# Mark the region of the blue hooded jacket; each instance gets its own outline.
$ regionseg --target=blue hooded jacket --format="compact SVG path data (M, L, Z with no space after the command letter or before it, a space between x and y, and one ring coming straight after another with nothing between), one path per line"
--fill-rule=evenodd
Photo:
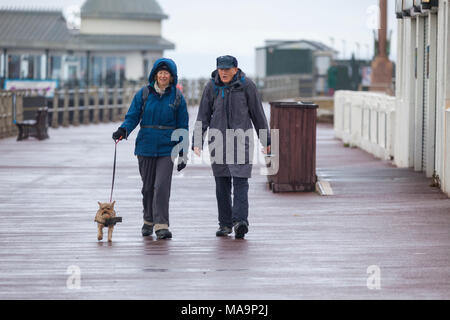
M156 61L149 76L149 95L141 119L141 114L143 99L143 88L137 92L121 126L126 130L128 137L140 122L142 126L159 126L170 127L189 130L189 120L186 102L183 96L181 96L181 102L177 109L173 107L176 97L176 86L178 82L177 67L174 61L170 59L163 58ZM172 149L180 142L171 140L174 129L167 129L145 128L141 127L136 140L135 155L149 157L157 157L170 156L172 153ZM156 71L160 66L165 64L169 68L173 76L173 82L166 90L161 97L154 88Z

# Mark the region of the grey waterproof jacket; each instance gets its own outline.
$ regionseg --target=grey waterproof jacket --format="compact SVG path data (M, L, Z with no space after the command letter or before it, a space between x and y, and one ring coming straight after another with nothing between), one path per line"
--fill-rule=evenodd
M205 134L209 127L209 146L213 173L215 177L230 177L251 178L254 148L257 143L253 142L253 128L256 129L257 134L264 146L270 145L270 133L267 121L255 83L247 77L240 69L229 85L224 85L221 81L217 70L212 73L212 78L205 87L200 104L193 140L193 147L203 148ZM260 133L264 133L265 137L260 137ZM265 133L259 130L266 129Z

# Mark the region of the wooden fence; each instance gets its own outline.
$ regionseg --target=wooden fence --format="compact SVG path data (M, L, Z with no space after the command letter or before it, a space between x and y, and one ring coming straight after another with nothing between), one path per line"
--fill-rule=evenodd
M188 106L195 106L199 105L202 95L204 89L208 81L211 81L207 79L183 79L179 81L183 88L183 95L185 98Z
M15 99L16 109L22 109L22 92L17 92L16 96L11 91L0 91L0 138L3 138L15 135L17 134L17 129L14 123L14 111L13 107L12 107L14 103L13 99ZM17 117L16 119L21 121L23 119Z
M49 125L53 128L57 128L60 126L66 127L71 125L76 126L83 124L106 122L115 122L122 121L128 109L135 94L141 88L135 85L134 87L118 88L107 88L69 89L56 90L52 98L47 99L47 105L49 109ZM34 97L38 94L29 90L24 91L0 91L0 138L3 138L17 135L17 129L15 123L34 118L35 112L39 106L24 108L24 100L30 97Z
M123 121L124 117L129 107L134 96L140 87L115 88L96 88L64 90L57 90L53 98L48 100L49 114L49 121L52 128L57 128L60 126L66 127L72 125L77 126L81 124L116 122Z
M128 109L135 94L144 84L128 85L123 88L108 88L66 89L56 90L52 98L47 99L47 105L49 109L49 124L52 128L65 127L72 125L76 126L83 124L106 122L117 122L122 121ZM0 139L18 134L15 122L32 119L36 109L42 106L30 107L24 107L23 100L36 95L36 91L26 90L24 91L0 91ZM306 80L300 76L289 76L285 77L273 77L255 80L264 101L302 97L302 88L309 92L311 83L303 87L302 82ZM205 87L209 79L181 79L180 83L183 88L183 93L188 106L195 106L199 104Z

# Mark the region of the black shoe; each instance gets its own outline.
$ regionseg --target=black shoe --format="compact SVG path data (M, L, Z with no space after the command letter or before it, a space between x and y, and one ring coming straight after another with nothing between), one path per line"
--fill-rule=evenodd
M165 229L161 230L156 231L157 239L161 240L164 239L170 239L172 238L172 234L169 230Z
M248 231L248 224L244 221L243 221L236 223L234 226L235 238L238 239L244 239L246 233L247 235Z
M216 235L218 237L225 237L232 233L232 229L228 227L221 227L217 230Z
M146 224L144 224L141 231L142 231L142 236L145 237L151 236L153 233L153 226Z

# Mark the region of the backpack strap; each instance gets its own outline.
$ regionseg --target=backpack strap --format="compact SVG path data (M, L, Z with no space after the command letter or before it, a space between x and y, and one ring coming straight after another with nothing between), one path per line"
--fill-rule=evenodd
M181 104L181 99L182 95L181 91L177 88L176 87L176 92L175 99L173 104L170 104L171 107L175 109L173 110L176 112Z
M148 86L146 86L142 88L143 92L142 93L142 98L141 113L140 115L141 121L144 114L146 103L148 99L150 91L149 90ZM175 119L176 119L177 111L179 107L181 104L181 99L182 95L181 91L177 88L176 89L176 93L174 103L173 103L169 105L174 111L175 115Z
M149 90L148 86L146 86L142 88L143 92L142 93L142 97L143 103L142 101L141 109L140 118L142 118L144 113L146 104L149 94Z
M217 86L214 79L211 79L211 80L213 87L213 95L212 106L211 110L212 108L212 114L214 111L214 105L216 100L218 96L220 91L220 87Z

